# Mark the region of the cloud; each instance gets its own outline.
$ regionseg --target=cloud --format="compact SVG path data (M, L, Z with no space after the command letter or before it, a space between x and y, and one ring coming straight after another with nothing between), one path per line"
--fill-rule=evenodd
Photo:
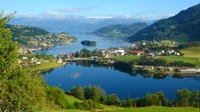
M98 19L110 19L114 17L112 16L90 16L87 18Z
M57 12L47 11L48 12L44 12L43 14L50 15L61 15L61 14Z
M49 11L45 11L47 12L44 12L40 14L34 14L36 15L28 14L16 14L16 16L14 17L19 18L21 17L26 18L31 18L46 19L64 19L68 16L67 15L57 12Z
M163 19L168 18L176 15L174 14L161 14L156 17L159 19Z
M94 7L90 7L86 8L68 8L60 9L57 11L62 12L82 12L93 8Z
M75 79L79 78L82 74L80 72L76 72L76 73L70 75L70 78Z

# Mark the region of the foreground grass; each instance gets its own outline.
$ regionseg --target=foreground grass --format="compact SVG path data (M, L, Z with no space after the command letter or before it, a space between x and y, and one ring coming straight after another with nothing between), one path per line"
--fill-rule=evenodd
M191 57L196 57L200 58L200 47L191 47L184 49L180 50L180 52L184 54L184 56Z
M123 61L127 62L134 61L138 60L140 57L141 56L128 55L130 56L120 56L114 57L112 58L118 61Z
M71 110L73 109L67 110L50 110L46 109L46 110L41 111L44 112L91 112L88 110Z
M38 65L35 67L30 68L31 71L35 71L44 70L48 69L62 66L63 65L55 62L42 62L41 65Z
M186 108L177 108L173 107L175 108L171 107L145 107L141 108L128 108L124 109L112 110L105 110L101 112L199 112L200 110L200 109L194 108L188 108L190 107Z
M72 96L68 95L66 95L67 100L69 105L73 105L75 101L76 102L83 102L83 101L76 98Z
M151 107L135 108L112 108L98 109L91 111L94 112L199 112L200 110L200 109L196 108L184 107L157 107L153 106ZM89 110L75 110L71 109L63 110L50 110L46 109L46 110L41 111L44 112L92 112Z

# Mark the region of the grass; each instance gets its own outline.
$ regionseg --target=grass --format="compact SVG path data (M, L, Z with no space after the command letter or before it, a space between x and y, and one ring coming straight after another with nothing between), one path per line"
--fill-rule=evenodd
M135 61L139 59L141 57L139 56L130 55L128 56L121 56L113 57L113 59L120 61L130 62L131 61Z
M194 64L196 64L199 69L200 65L199 58L197 57L192 57L178 56L160 56L158 57L166 59L168 63L175 61L181 61L188 62Z
M200 110L200 109L196 108L186 107L160 107L153 106L149 107L135 108L116 108L118 109L114 108L99 109L92 111L95 112L199 112ZM41 112L92 112L89 110L75 110L71 109L63 110L50 110L46 109Z
M48 69L58 67L62 66L63 65L55 62L42 62L41 65L35 66L37 67L33 67L32 66L31 71L34 71L45 70Z
M182 108L168 107L156 107L152 106L154 107L150 107L136 108L128 108L124 109L112 110L106 110L101 112L199 112L200 110L196 108L188 108L190 107L186 108Z
M72 96L68 95L66 95L66 96L68 103L68 104L73 105L74 102L83 102L83 101L76 98Z
M42 112L91 112L88 110L79 110L71 109L67 110L69 109L65 110L54 110L44 109L46 110L42 110Z
M180 52L184 54L184 56L191 57L196 57L200 58L200 47L191 47L184 49L180 50Z

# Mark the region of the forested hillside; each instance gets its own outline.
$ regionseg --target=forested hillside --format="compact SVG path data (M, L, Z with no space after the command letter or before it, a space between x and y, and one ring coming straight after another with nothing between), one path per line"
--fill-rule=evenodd
M132 35L136 33L140 30L143 29L148 26L148 24L141 22L137 23L136 23L129 25L124 25L120 24L116 25L110 25L106 27L104 27L91 33L92 34L101 36L110 37L127 37Z
M17 25L13 25L7 24L6 27L12 31L12 40L19 43L19 44L27 47L42 46L46 45L47 46L53 46L59 43L68 43L76 41L76 38L75 38L64 32L62 33L57 34L51 33L43 29L31 26Z
M200 39L200 4L197 5L182 11L176 15L167 19L160 20L156 22L150 26L140 31L134 35L129 37L127 40L131 42L135 41L146 40L169 40L182 41L180 42L187 41L199 41Z

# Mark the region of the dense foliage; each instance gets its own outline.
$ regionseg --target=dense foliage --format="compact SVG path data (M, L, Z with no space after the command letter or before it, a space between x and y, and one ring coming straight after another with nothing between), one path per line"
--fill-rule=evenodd
M150 26L140 31L134 35L128 38L128 41L133 42L133 41L148 40L166 40L185 41L199 41L200 39L199 34L200 36L200 4L197 5L182 11L175 16L171 17L167 19L160 20L156 22Z
M157 92L153 94L151 93L147 93L144 97L140 98L131 99L128 95L126 99L120 101L117 95L115 94L107 95L101 88L97 86L93 86L89 85L90 86L84 87L81 86L75 87L70 91L67 93L74 96L78 98L85 99L89 100L89 102L97 102L97 104L100 103L107 105L114 105L122 107L136 107L155 106L164 106L175 107L173 106L180 107L184 107L189 106L194 107L198 107L200 102L200 93L198 90L192 91L190 91L186 88L185 88L181 90L177 90L176 95L176 99L169 101L171 100L167 99L162 91ZM84 109L84 104L82 104L86 102L81 103L76 102L75 101L74 106L76 109Z
M76 52L75 55L75 57L81 58L84 57L82 58L86 57L97 56L101 57L102 55L102 51L97 49L95 49L92 51L89 50L85 48L81 49L81 50Z
M83 45L90 46L96 46L96 42L95 41L83 40L85 41L81 41L82 46Z
M4 12L1 12L0 15L0 111L2 112L7 111L5 112L12 111L14 112L19 111L23 111L27 112L38 111L45 107L49 107L53 108L57 106L54 105L56 105L62 108L67 108L67 101L65 93L60 89L56 87L51 87L47 86L41 74L36 73L32 73L29 69L25 68L18 64L19 52L19 47L18 43L12 41L12 35L10 29L6 28L6 26L7 22L13 17L12 13L11 15L4 16ZM40 57L45 58L43 57L49 58L45 56L47 55L38 55L38 59Z
M36 111L39 109L44 105L45 99L44 83L43 79L41 75L35 74L33 74L27 70L18 65L17 61L19 54L19 47L17 43L11 41L12 35L11 37L11 32L9 29L5 28L6 23L9 21L12 15L5 16L4 18L3 13L2 11L0 14L0 89L0 96L1 100L0 101L0 105L1 111Z
M143 29L149 25L145 23L140 22L142 23L136 23L129 25L121 25L123 24L115 25L110 25L106 27L104 27L91 33L92 34L99 35L99 36L114 37L127 37L132 35L136 33L140 30Z

